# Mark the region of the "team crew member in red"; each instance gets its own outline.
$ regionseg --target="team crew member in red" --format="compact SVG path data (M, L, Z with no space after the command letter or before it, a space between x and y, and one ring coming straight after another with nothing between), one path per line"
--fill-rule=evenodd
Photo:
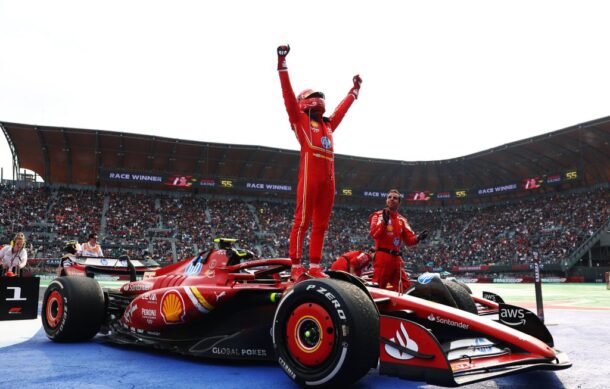
M301 146L299 176L295 214L290 236L289 255L292 260L291 278L296 281L306 270L302 265L301 260L305 235L311 223L309 255L310 264L309 275L313 277L327 277L320 266L325 233L327 230L334 201L335 189L333 141L333 133L358 95L362 79L357 75L353 77L353 86L349 92L330 117L324 117L325 107L324 93L308 89L296 96L291 85L286 63L286 57L291 48L287 45L278 47L278 70L285 104L292 130L295 134Z
M410 286L410 282L404 269L404 263L401 257L400 246L402 241L409 246L415 245L426 238L429 233L425 230L418 235L415 235L408 223L407 219L397 212L401 201L401 196L397 189L391 189L388 193L386 201L386 208L375 212L369 217L370 227L370 234L374 239L377 252L374 265L373 282L377 282L380 288L388 289L392 289L402 293Z
M373 246L366 251L359 251L359 250L347 252L338 257L331 266L331 270L339 270L348 272L359 277L361 276L363 271L367 269L374 259L375 249Z

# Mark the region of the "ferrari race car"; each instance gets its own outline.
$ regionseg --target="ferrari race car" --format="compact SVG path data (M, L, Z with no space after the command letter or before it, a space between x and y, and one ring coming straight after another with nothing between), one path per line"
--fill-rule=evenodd
M284 258L256 259L252 253L234 248L229 240L221 240L218 248L156 271L153 277L126 283L119 289L103 290L95 280L87 277L60 277L51 282L44 295L41 318L47 337L56 342L84 341L102 333L108 341L120 344L147 346L200 357L239 360L276 360L291 380L308 387L348 386L378 366L381 374L446 386L457 386L533 369L559 370L572 366L566 355L554 348L553 339L544 325L533 313L521 308L471 296L462 284L430 274L423 274L406 294L376 288L345 272L330 272L331 279L308 279L295 283L290 282L287 273L292 261Z

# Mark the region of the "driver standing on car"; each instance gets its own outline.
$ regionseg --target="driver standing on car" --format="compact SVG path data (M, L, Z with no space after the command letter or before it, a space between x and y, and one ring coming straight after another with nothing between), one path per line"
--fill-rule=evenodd
M348 110L358 96L362 80L359 75L353 76L353 86L345 97L329 117L325 117L325 97L322 92L306 89L296 97L289 78L286 57L291 49L287 44L277 48L279 76L285 105L291 127L300 144L300 163L295 214L289 242L289 256L292 261L291 278L296 282L306 271L302 264L302 255L304 239L311 223L309 250L310 269L307 274L316 278L327 278L320 265L325 233L328 227L335 196L334 147L333 134L343 119Z
M88 238L88 241L82 244L81 247L80 256L87 257L103 257L103 252L101 246L97 242L97 234L91 233Z
M2 270L0 274L6 273L7 275L14 274L18 274L20 270L26 266L27 262L27 252L25 248L25 235L19 231L15 236L12 244L4 246L0 251L0 270Z
M401 257L400 247L402 242L409 246L415 245L425 239L429 233L425 230L419 235L415 235L406 218L397 212L401 201L401 195L398 190L392 189L388 192L385 209L374 212L369 218L370 224L370 234L375 241L376 253L374 266L373 281L379 284L380 288L396 290L401 294L411 285L404 268L404 263Z

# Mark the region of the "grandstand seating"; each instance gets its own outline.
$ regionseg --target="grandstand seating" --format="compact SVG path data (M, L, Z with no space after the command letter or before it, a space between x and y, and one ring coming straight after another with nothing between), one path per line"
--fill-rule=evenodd
M107 255L116 256L126 251L134 255L145 249L162 262L188 257L211 247L213 238L220 236L238 238L240 247L250 249L262 257L287 256L289 235L295 204L273 201L209 198L194 194L129 192L105 192L96 190L54 189L47 187L16 188L12 183L2 183L0 187L0 243L7 243L17 231L26 232L30 257L57 258L64 241L71 239L85 240L89 232L98 232ZM403 250L408 265L425 265L444 268L485 264L520 264L529 262L536 251L544 263L562 263L578 246L610 219L610 188L599 188L587 191L540 196L508 203L473 207L447 208L421 208L404 206L400 209L416 232L426 229L430 231L430 238L421 245ZM368 234L368 217L374 208L348 208L335 206L325 245L324 262L327 266L332 259L346 251L367 247L373 243Z

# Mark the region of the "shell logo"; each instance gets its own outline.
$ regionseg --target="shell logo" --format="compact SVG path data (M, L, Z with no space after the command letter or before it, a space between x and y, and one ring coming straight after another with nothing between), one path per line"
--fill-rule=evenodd
M161 314L166 324L170 324L182 322L184 318L185 312L185 306L184 301L181 295L175 290L172 290L165 293L162 298L161 303Z

